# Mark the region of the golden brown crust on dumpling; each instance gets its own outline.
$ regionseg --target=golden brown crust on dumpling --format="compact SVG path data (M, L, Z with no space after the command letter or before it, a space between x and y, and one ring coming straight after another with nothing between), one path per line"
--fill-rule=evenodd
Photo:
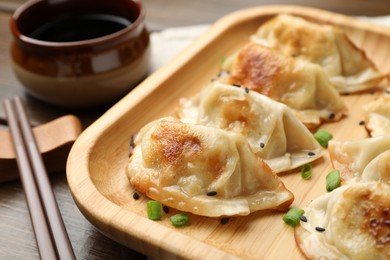
M243 137L217 128L182 123L171 118L164 118L159 120L151 122L142 129L136 140L136 145L127 167L126 172L131 184L139 191L151 198L159 201L165 205L184 211L191 212L195 214L212 217L238 215L246 215L254 211L266 209L275 209L286 210L295 197L287 190L280 180L261 159L254 154ZM214 196L207 196L209 192L215 192Z
M320 66L308 62L283 55L275 51L260 45L252 43L248 43L240 51L231 65L229 81L230 84L237 84L260 93L285 104L296 111L299 119L308 127L316 127L323 121L335 121L340 120L347 110L338 93L331 84L326 76Z
M292 81L296 80L290 68L292 62L288 62L290 58L279 55L275 55L272 51L268 51L256 44L249 43L240 51L234 64L230 71L229 83L241 85L262 94L277 100L281 97L284 92L284 86L290 85ZM285 77L281 76L287 73ZM287 77L293 77L290 79Z
M352 93L368 89L377 86L385 77L368 58L363 50L359 48L337 27L330 25L315 23L296 16L281 14L264 23L252 37L252 41L273 49L283 54L312 62L322 66L334 85L340 93Z
M313 200L305 210L305 215L307 218L307 222L301 222L301 225L295 229L295 237L298 245L304 254L311 259L388 259L390 255L390 186L384 183L378 182L369 182L365 183L357 183L339 188L329 193L323 195ZM315 228L320 227L324 229L321 233Z

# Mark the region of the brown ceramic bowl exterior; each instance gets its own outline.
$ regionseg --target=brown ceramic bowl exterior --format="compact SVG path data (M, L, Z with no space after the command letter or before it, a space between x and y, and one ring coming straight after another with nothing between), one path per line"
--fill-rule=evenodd
M107 0L64 0L60 1L30 0L16 10L11 19L10 25L14 40L11 47L11 55L15 73L26 89L29 94L43 101L60 106L73 108L95 106L115 101L130 91L132 87L144 78L148 72L150 53L149 34L144 23L145 13L144 9L138 1L124 0L111 1ZM69 42L53 42L37 40L27 36L36 28L61 15L72 14L85 14L98 13L111 14L127 18L133 23L125 28L109 35L88 40Z

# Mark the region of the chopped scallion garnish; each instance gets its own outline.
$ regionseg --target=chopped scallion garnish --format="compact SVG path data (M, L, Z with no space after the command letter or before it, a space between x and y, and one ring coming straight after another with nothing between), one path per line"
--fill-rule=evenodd
M189 221L189 217L184 213L180 213L172 216L170 218L171 223L176 227L181 227L187 225Z
M341 181L340 172L337 170L332 170L326 177L326 190L329 192L339 187L341 183Z
M328 146L328 142L333 138L333 135L329 132L325 130L321 129L320 129L313 135L314 137L321 146L325 148Z
M225 62L227 58L226 56L223 56L220 61L220 66L222 67Z
M303 179L308 180L311 178L312 174L312 165L310 164L306 164L302 166L301 171L301 175Z
M300 208L293 208L295 207L291 208L290 209L283 217L283 221L287 224L293 227L294 227L299 224L301 216L304 214L304 210Z
M149 219L154 220L160 220L162 217L162 205L160 202L152 200L151 200L147 202L147 214Z

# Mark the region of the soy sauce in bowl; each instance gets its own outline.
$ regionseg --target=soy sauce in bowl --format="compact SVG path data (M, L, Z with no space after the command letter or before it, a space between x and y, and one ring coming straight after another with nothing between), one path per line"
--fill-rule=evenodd
M149 33L145 24L145 9L139 0L34 0L29 0L20 6L11 17L10 24L11 31L14 38L10 48L13 70L28 94L40 100L53 105L69 108L81 108L112 104L128 93L142 80L148 75L150 60L150 48Z
M114 33L125 28L131 24L130 21L123 17L107 14L84 14L82 15L71 16L54 20L37 28L28 35L30 37L39 40L53 42L66 42L81 41L100 37Z

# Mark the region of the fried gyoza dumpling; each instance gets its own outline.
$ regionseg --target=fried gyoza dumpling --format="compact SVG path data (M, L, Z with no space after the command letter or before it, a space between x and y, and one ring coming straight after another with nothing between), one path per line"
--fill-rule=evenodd
M292 192L288 191L280 180L261 159L254 154L244 137L217 128L191 124L186 124L170 118L162 118L143 127L137 136L135 142L135 148L127 166L127 175L132 185L139 191L151 198L176 209L200 215L212 217L238 215L247 215L251 212L266 209L286 210L293 200Z
M237 84L267 96L277 101L284 103L295 111L298 118L308 127L316 127L323 121L337 121L345 114L346 108L339 94L329 81L323 70L320 66L306 61L283 55L271 49L252 43L250 43L243 47L231 64L229 82L231 84Z
M365 127L369 134L373 137L383 135L390 134L390 97L386 96L387 97L382 97L367 104L363 106L363 110L366 114L365 119Z
M377 86L384 78L384 76L367 57L363 51L353 44L341 30L331 25L322 25L311 22L299 17L284 14L277 16L260 26L257 32L251 37L252 41L276 50L282 54L299 58L321 65L324 69L334 85L340 93L351 93L371 88Z
M254 153L261 157L270 166L274 173L290 170L320 158L323 154L323 149L313 137L310 131L299 121L288 107L265 96L253 91L249 91L239 87L223 84L215 81L213 84L203 89L197 96L184 102L179 112L179 116L181 121L215 127L239 134L243 135L248 141Z
M300 225L295 228L295 238L297 243L304 254L310 259L390 259L390 186L382 182L366 182L364 183L357 183L340 187L313 200L305 210L305 215L307 222L301 221Z
M329 154L334 168L339 170L341 174L342 182L345 183L360 181L362 177L362 173L370 162L380 154L390 149L390 135L385 135L372 138L368 138L360 140L348 141L337 141L333 140L329 142L328 147Z
M361 181L379 181L386 182L390 185L390 149L381 153L368 163L361 175Z

